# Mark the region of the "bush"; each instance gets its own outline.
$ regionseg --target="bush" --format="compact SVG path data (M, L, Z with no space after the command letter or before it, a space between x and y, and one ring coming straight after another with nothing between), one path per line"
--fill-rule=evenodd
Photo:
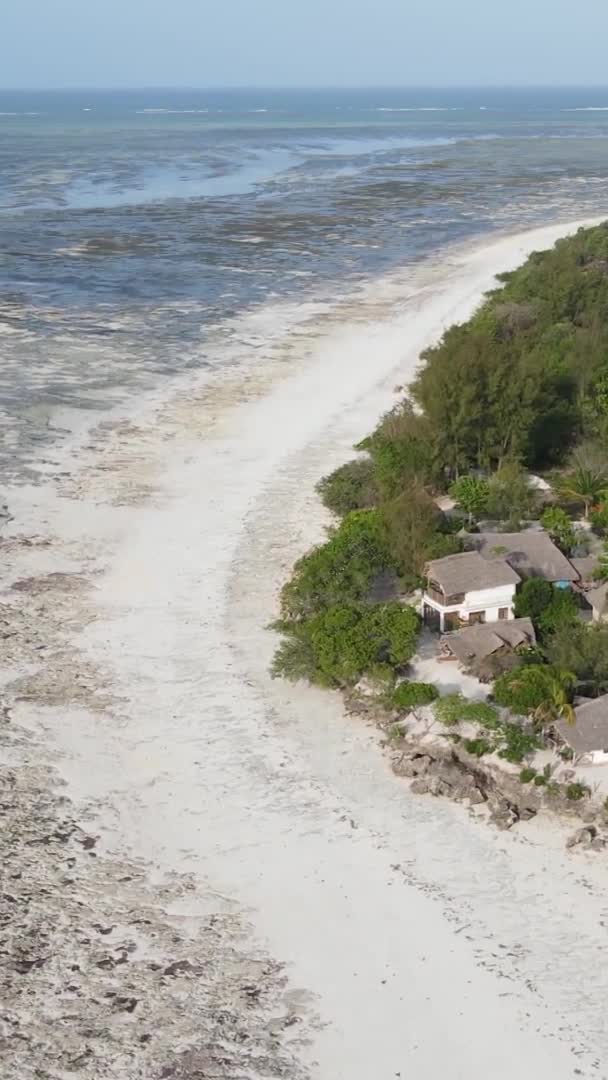
M548 782L547 778L544 774L539 774L534 777L534 784L538 787L545 786Z
M392 697L392 701L395 707L402 709L410 709L418 706L430 704L437 699L439 695L437 689L431 684L425 683L404 681L398 684L393 693Z
M493 695L496 702L500 705L519 715L531 715L554 699L557 687L564 687L568 684L566 674L548 665L532 665L520 667L499 677L494 684Z
M524 767L521 771L519 775L519 779L522 784L527 784L535 780L537 776L537 770L531 767Z
M574 782L567 785L565 792L567 799L573 801L579 801L589 794L589 789L583 784L579 782Z
M521 763L527 754L531 753L539 747L539 743L537 739L533 734L525 732L519 725L512 723L507 723L503 725L502 732L504 740L504 744L499 751L499 756L505 760L516 764Z
M493 749L492 745L486 740L480 737L473 739L464 739L462 745L467 752L479 758L488 753L491 753Z
M541 523L557 545L566 555L570 554L576 543L576 535L571 521L568 515L563 509L554 506L546 509L541 516Z
M500 725L499 717L496 709L484 702L471 701L458 694L450 694L439 699L434 707L435 718L447 726L455 726L459 721L477 723L489 730L497 730Z
M367 456L362 456L341 466L318 483L317 490L325 506L339 517L343 517L351 511L373 507L379 499L375 484L373 461Z
M593 530L599 536L604 537L608 532L608 503L603 503L591 509L590 519Z

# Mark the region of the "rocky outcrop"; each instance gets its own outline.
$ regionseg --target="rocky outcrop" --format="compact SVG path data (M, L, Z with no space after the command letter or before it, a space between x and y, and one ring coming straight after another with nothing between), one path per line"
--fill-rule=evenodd
M588 796L573 798L569 792L576 773L566 768L539 784L521 782L521 765L511 765L490 755L480 758L468 752L463 740L448 739L444 728L439 734L431 730L434 725L418 725L378 706L378 699L364 701L358 696L347 700L349 711L369 718L387 734L386 746L393 772L411 781L410 788L413 794L449 798L470 807L487 807L489 821L499 829L510 829L519 822L528 820L544 809L565 818L576 818L584 824L570 838L567 847L598 851L608 847L608 835L601 836L598 827L608 828L608 809Z

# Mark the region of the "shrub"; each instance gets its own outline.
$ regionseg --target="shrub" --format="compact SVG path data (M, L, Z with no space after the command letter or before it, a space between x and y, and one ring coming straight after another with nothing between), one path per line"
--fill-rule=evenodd
M397 708L406 709L414 708L418 706L429 704L436 700L439 695L437 689L431 684L425 683L404 681L398 684L393 693L392 698L392 702Z
M535 780L537 776L537 770L531 767L524 767L521 771L519 775L520 782L523 784L527 784Z
M486 740L481 737L473 739L464 739L462 743L463 746L467 752L479 758L488 753L492 752L493 748L491 744Z
M589 789L583 784L579 782L574 782L567 785L565 793L568 800L575 801L579 801L589 794Z
M536 665L522 666L499 677L494 684L493 695L497 703L519 715L531 715L551 703L557 697L557 691L569 685L567 675L559 670L548 665Z
M503 725L502 732L504 740L504 744L499 751L499 756L505 760L517 764L523 762L524 757L528 754L539 748L539 743L537 739L533 734L525 732L519 725L512 723L507 723Z
M602 503L592 509L590 516L590 520L592 525L593 531L598 535L604 537L608 532L608 503Z
M471 701L458 694L450 694L439 699L434 707L435 717L447 726L455 726L459 721L477 723L489 730L497 730L500 723L497 710L485 702Z
M546 509L541 516L541 523L557 545L565 554L570 554L576 543L576 535L571 521L568 515L562 508L553 506Z
M351 511L370 508L376 504L378 497L374 479L374 468L372 460L367 456L361 456L337 469L318 483L317 490L325 506L339 517L343 517Z

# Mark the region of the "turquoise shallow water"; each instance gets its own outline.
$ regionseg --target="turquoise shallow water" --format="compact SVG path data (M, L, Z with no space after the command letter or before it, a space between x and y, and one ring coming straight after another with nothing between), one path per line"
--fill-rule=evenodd
M3 362L0 374L0 461L7 470L26 457L33 441L46 437L39 417L62 404L97 407L183 369L210 362L204 346L210 331L259 305L336 296L357 284L437 251L450 242L472 239L496 229L521 228L552 220L608 213L608 90L475 90L171 91L36 93L0 93L0 322Z

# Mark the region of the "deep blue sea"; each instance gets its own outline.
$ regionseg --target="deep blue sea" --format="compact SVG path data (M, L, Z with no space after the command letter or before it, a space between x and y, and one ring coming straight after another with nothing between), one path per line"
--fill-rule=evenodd
M608 90L422 90L216 91L0 92L0 464L9 476L46 437L49 418L61 405L99 409L175 373L213 362L206 346L210 334L260 305L340 295L360 283L431 254L448 244L500 230L608 212Z

